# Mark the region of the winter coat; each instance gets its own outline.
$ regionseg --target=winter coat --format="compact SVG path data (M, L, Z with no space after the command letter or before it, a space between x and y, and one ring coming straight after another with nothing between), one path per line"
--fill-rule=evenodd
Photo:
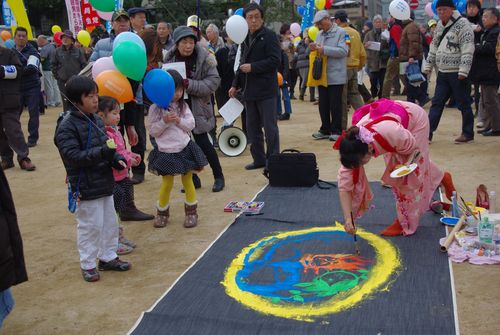
M16 53L22 65L23 70L20 72L22 73L21 80L21 91L23 91L37 87L40 88L41 84L40 78L42 69L32 65L27 65L28 60L30 56L34 56L40 59L40 56L37 50L28 42L25 47L20 51L17 50L17 47L12 48Z
M475 83L485 85L500 85L500 74L498 71L496 61L496 50L497 42L500 31L500 27L497 23L493 28L484 31L481 37L480 42L475 46L474 59L469 76L472 82Z
M388 43L386 39L382 38L382 31L380 30L373 29L366 33L364 40L364 43L371 42L376 42L381 43L380 50L378 51L374 50L366 49L367 58L367 62L368 68L370 72L377 72L381 69L386 69L387 63L389 56L389 48Z
M310 50L306 44L305 40L301 40L297 46L296 50L297 60L296 68L298 69L305 68L309 68L309 58Z
M290 73L289 64L289 60L288 55L285 50L281 49L283 50L280 51L281 57L280 65L278 67L278 72L282 74L283 80L285 82L289 82Z
M18 112L20 105L20 90L22 71L23 67L17 55L17 53L10 49L0 46L0 65L12 65L16 67L17 73L17 77L14 79L4 79L3 67L0 73L0 103L1 109L13 109Z
M215 119L212 102L211 95L216 91L220 84L220 78L217 69L217 63L214 55L209 54L205 49L197 44L195 47L196 59L196 68L192 78L188 78L189 85L185 90L189 96L191 103L191 110L194 116L196 125L193 131L196 135L208 132L215 127ZM165 55L164 63L168 63L177 62L176 55L177 46L175 46Z
M15 208L12 195L5 174L0 167L0 292L5 290L14 285L19 284L28 280L23 253L23 245L21 235L19 230Z
M125 144L124 138L117 127L106 126L106 130L107 136L115 142L116 146L116 152L122 156L123 156L126 161L127 165L127 169L117 170L119 169L113 169L113 175L116 182L120 181L128 177L129 173L129 169L130 169L132 165L132 161L139 155L128 150Z
M45 71L51 71L51 60L56 50L56 49L55 45L51 43L48 43L42 47L40 51L40 54L42 66L42 70Z
M326 70L327 74L327 85L343 85L347 83L347 58L349 49L345 41L346 31L340 27L332 26L330 30L326 32L322 31L322 30L317 33L316 44L322 46L324 49L324 53L327 57L327 66Z
M474 32L473 30L474 38L474 43L476 44L480 43L482 34L484 33L484 26L482 22L482 12L480 11L475 17L465 16L470 23L472 24L479 25L482 29L478 32Z
M72 45L68 48L63 45L56 49L51 60L52 70L55 79L65 82L72 76L77 74L86 66L87 62L83 50L77 48Z
M70 183L72 192L76 192L79 177L81 174L79 191L81 200L92 200L112 195L114 187L114 180L112 171L112 167L117 167L117 160L126 160L114 150L107 147L106 142L108 138L102 119L95 114L85 114L92 120L93 125L78 111L72 110L64 114L56 129L55 136L55 143L58 149L66 170L68 182ZM89 148L87 149L87 143L89 135L89 126L91 131Z
M472 63L474 51L474 37L472 29L468 20L460 16L459 12L455 10L451 18L444 27L441 20L438 22L430 49L428 58L424 70L426 72L430 72L432 68L436 65L439 71L445 73L455 73L467 77L469 73ZM453 24L454 19L457 21L444 37L440 45L438 45L445 28Z
M353 69L357 71L361 70L365 66L366 62L366 52L364 47L359 33L355 29L351 27L346 23L339 26L344 29L350 40L349 53L348 52L347 67L349 69Z
M94 62L99 59L99 58L112 56L113 44L115 37L115 36L114 32L110 32L110 37L102 39L101 39L97 42L95 46L92 54L90 57L89 61L94 61Z
M228 93L234 79L234 64L238 46L235 44L230 44L232 45L227 45L217 51L215 55L217 63L217 70L221 79L220 85L215 94L217 103L219 109L227 102L229 98Z
M248 34L245 40L241 45L241 56L239 64L251 64L251 72L247 73L243 73L238 69L235 75L235 79L232 86L242 90L244 100L250 101L263 100L276 97L278 93L277 71L281 60L281 48L277 37L275 33L266 27L263 27L252 34Z
M423 51L422 36L420 31L417 25L413 21L409 21L405 26L402 32L400 41L399 54L399 59L401 62L405 62L412 58L419 61L423 59Z
M395 58L399 56L399 52L401 36L403 30L400 23L399 22L395 22L393 23L392 23L389 29L390 38L389 43L390 57Z

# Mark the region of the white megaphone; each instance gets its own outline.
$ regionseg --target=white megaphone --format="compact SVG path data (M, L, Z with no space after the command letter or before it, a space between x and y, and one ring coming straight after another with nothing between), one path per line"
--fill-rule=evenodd
M221 152L227 156L234 157L239 155L245 151L247 144L247 138L244 132L239 128L230 126L223 129L219 135L218 140L219 150L220 148Z

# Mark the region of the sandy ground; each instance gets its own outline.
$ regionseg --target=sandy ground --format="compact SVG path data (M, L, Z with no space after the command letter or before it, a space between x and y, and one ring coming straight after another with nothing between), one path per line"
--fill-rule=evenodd
M211 193L213 180L209 167L201 175L203 186L199 191L199 227L188 230L183 228L183 195L177 191L173 192L171 204L171 222L166 229L154 229L151 222L125 222L126 236L139 244L135 252L122 258L133 262L133 269L126 273L103 273L100 282L88 284L81 279L75 239L76 233L74 217L67 211L65 173L53 141L53 134L59 109L52 108L41 119L41 136L39 145L31 150L31 158L37 166L36 172L27 173L17 167L6 171L13 192L23 239L29 281L13 288L17 306L5 322L2 334L124 334L133 326L143 310L147 310L208 246L234 218L234 214L222 212L224 205L231 200L250 200L267 182L259 171L247 171L242 167L252 160L248 149L239 157L220 156L226 179L226 189L220 193ZM474 200L477 184L484 183L492 190L500 191L500 139L477 136L474 144L455 145L452 140L460 134L461 122L460 111L447 108L431 147L432 159L440 166L453 174L458 191L467 199ZM500 266L475 266L468 264L453 264L461 334L488 334L499 333L500 297ZM292 148L317 154L321 179L334 181L339 164L338 154L331 149L331 142L314 140L310 135L320 127L317 107L308 102L294 101L292 118L288 121L280 121L281 149ZM135 188L136 202L139 208L152 212L161 179L148 173L145 182ZM383 170L383 159L371 161L367 169L370 180L379 180ZM27 112L22 117L23 126L27 124ZM176 179L174 188L180 190L180 180Z

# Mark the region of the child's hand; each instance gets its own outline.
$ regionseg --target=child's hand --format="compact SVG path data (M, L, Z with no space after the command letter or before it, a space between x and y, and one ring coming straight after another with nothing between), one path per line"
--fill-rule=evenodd
M137 154L136 155L135 154L133 158L132 156L132 164L130 164L134 167L138 166L141 162L141 156Z
M163 121L166 123L170 123L177 122L178 118L177 114L172 112L169 112L163 116Z

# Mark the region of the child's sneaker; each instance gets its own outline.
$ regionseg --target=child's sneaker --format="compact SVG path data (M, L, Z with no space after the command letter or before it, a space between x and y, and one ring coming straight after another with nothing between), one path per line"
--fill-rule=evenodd
M95 268L87 270L81 269L81 272L84 280L88 282L95 282L99 280L100 278L100 276L96 269L97 268Z
M130 246L120 242L119 241L118 246L116 253L119 255L123 255L131 253L134 249L134 248Z
M107 270L116 271L127 271L131 268L131 264L128 262L120 260L118 257L110 261L106 262L99 260L99 263L98 267L100 271L109 271Z

